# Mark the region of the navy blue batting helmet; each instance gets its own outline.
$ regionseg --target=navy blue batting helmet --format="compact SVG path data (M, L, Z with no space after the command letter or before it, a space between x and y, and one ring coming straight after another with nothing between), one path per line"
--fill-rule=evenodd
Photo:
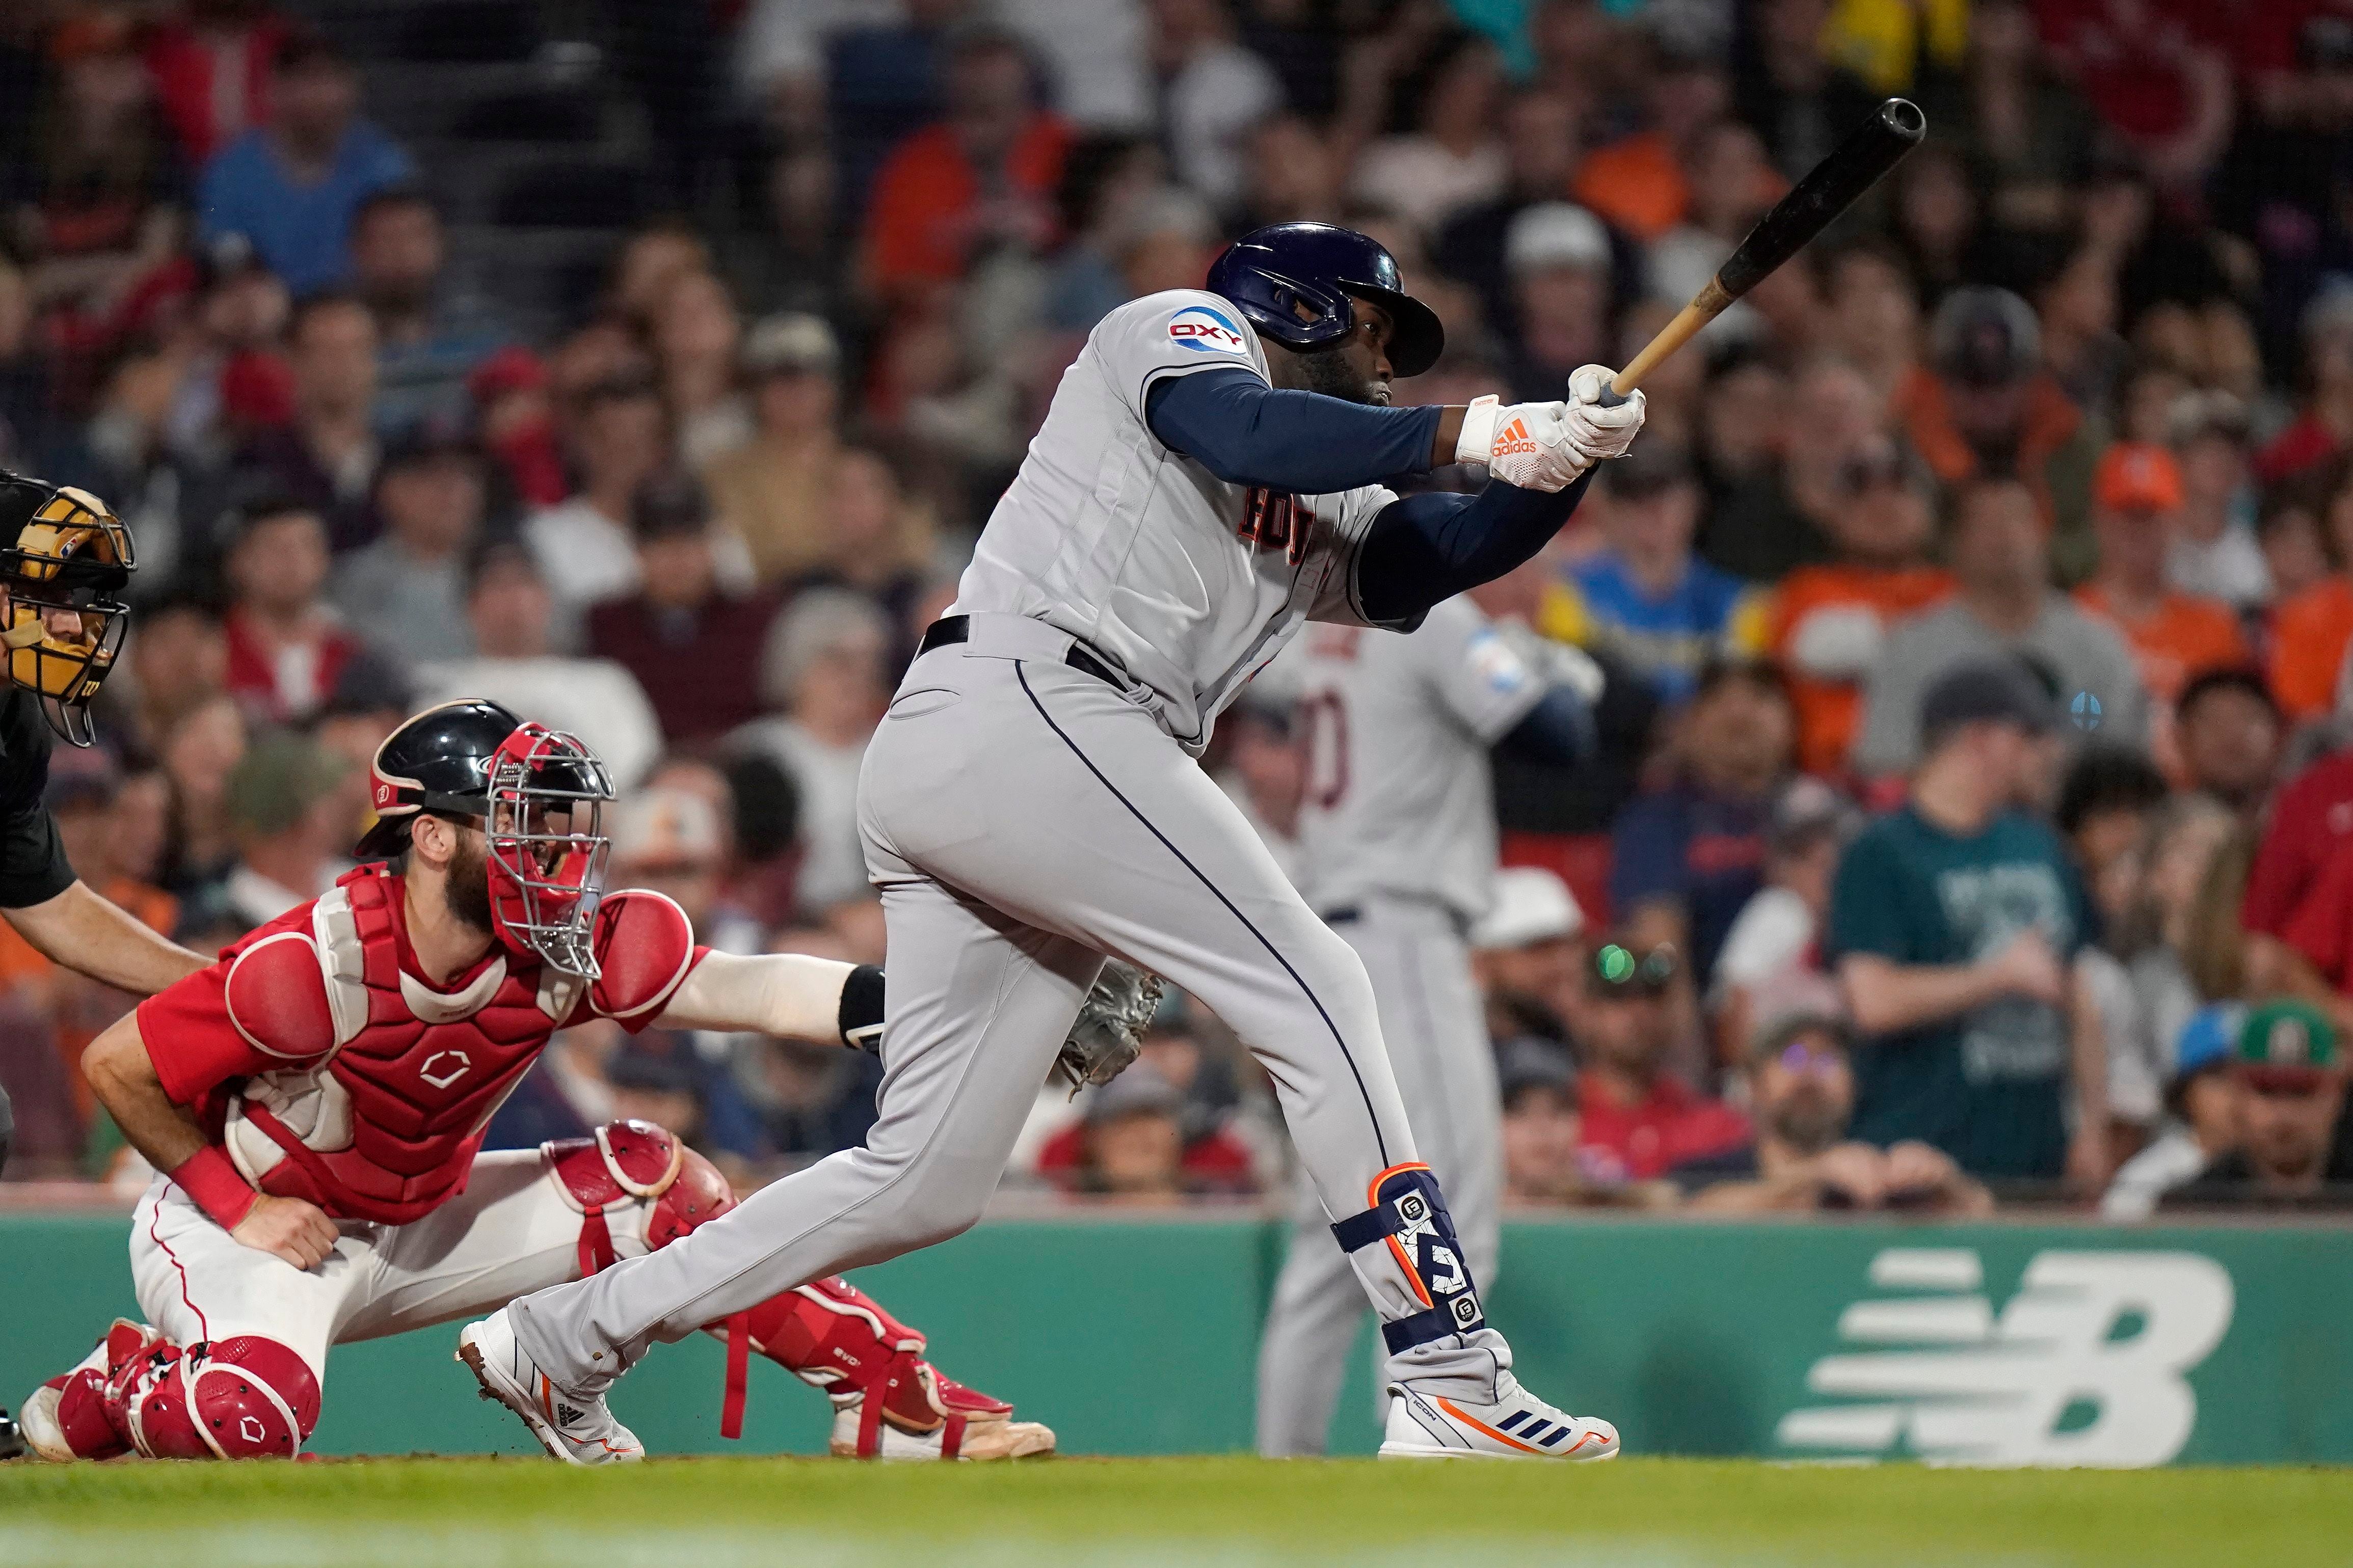
M1232 302L1262 335L1298 351L1338 342L1352 330L1351 296L1378 306L1389 315L1393 325L1388 357L1398 376L1412 376L1429 369L1443 349L1443 328L1433 310L1403 291L1395 258L1374 239L1352 230L1321 222L1288 222L1261 226L1244 235L1215 261L1208 274L1207 288Z

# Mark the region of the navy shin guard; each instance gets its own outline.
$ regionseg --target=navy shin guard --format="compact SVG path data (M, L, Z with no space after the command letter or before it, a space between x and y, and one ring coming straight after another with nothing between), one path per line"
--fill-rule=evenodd
M1386 1243L1412 1282L1425 1310L1383 1324L1384 1340L1391 1355L1451 1335L1469 1333L1485 1326L1483 1313L1440 1189L1427 1165L1417 1163L1392 1167L1375 1179L1371 1193L1372 1207L1331 1226L1345 1253Z

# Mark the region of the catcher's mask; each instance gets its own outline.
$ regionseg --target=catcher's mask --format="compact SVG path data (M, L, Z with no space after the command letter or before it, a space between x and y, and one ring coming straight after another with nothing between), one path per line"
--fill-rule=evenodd
M136 563L130 532L101 500L84 490L0 471L0 584L7 597L0 617L0 639L11 681L37 696L50 729L71 745L92 745L95 730L88 708L117 659L127 627L128 607L121 597Z
M515 951L532 952L559 969L591 979L599 974L591 938L611 845L602 825L602 808L616 794L606 766L577 739L515 718L497 704L474 700L447 704L415 716L387 738L374 762L372 789L378 822L359 846L361 856L397 853L408 841L408 821L422 811L479 819L485 837L490 901L500 939Z

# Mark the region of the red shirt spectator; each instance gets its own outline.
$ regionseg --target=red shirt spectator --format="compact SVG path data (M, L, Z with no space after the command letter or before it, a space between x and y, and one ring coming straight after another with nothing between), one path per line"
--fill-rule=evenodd
M289 26L258 0L192 0L185 16L163 21L150 33L144 59L166 120L191 166L199 165L246 130L269 121L270 64Z
M1738 1111L1686 1086L1662 1068L1688 1012L1678 990L1679 965L1672 947L1657 946L1640 955L1614 942L1599 948L1588 976L1589 1003L1583 1025L1588 1065L1579 1079L1580 1146L1590 1164L1619 1167L1630 1180L1652 1180L1677 1165L1746 1146L1753 1134L1749 1123Z
M2286 939L2292 919L2353 832L2353 750L2323 757L2292 780L2277 796L2251 871L2242 907L2242 925L2246 931Z
M632 509L642 587L636 593L596 605L587 616L587 639L592 655L619 663L637 678L656 710L666 739L674 745L713 740L758 714L760 658L776 606L768 599L732 596L719 588L707 503L699 486L683 478L659 478L641 486Z
M865 265L869 285L881 296L899 299L960 277L976 250L995 240L1041 250L1053 231L1050 197L1060 179L1071 132L1064 121L1033 106L1027 60L1009 39L986 33L967 41L947 63L945 122L910 135L888 157L877 177L867 221Z
M326 700L346 664L360 651L360 643L336 624L322 597L331 561L325 527L319 514L297 500L268 497L246 510L225 565L234 601L226 619L228 689L251 716L269 722L291 723L308 718Z
M2107 124L2144 148L2159 177L2170 179L2193 174L2221 150L2232 112L2230 62L2221 47L2228 35L2230 9L2201 0L2035 0L2036 21L2048 49Z

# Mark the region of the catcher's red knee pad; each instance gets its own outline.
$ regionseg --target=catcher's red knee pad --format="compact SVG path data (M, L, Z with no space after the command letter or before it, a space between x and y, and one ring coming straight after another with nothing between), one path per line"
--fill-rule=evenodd
M733 1207L735 1200L726 1178L711 1163L664 1129L647 1121L627 1121L604 1124L589 1138L552 1142L541 1147L552 1179L568 1205L585 1216L580 1242L580 1270L585 1278L617 1259L605 1214L608 1208L632 1201L650 1204L645 1239L649 1249L657 1249Z
M298 1353L279 1342L258 1336L239 1336L184 1348L158 1340L117 1371L109 1383L107 1405L139 1453L152 1458L293 1458L316 1425L321 1396L315 1374Z

